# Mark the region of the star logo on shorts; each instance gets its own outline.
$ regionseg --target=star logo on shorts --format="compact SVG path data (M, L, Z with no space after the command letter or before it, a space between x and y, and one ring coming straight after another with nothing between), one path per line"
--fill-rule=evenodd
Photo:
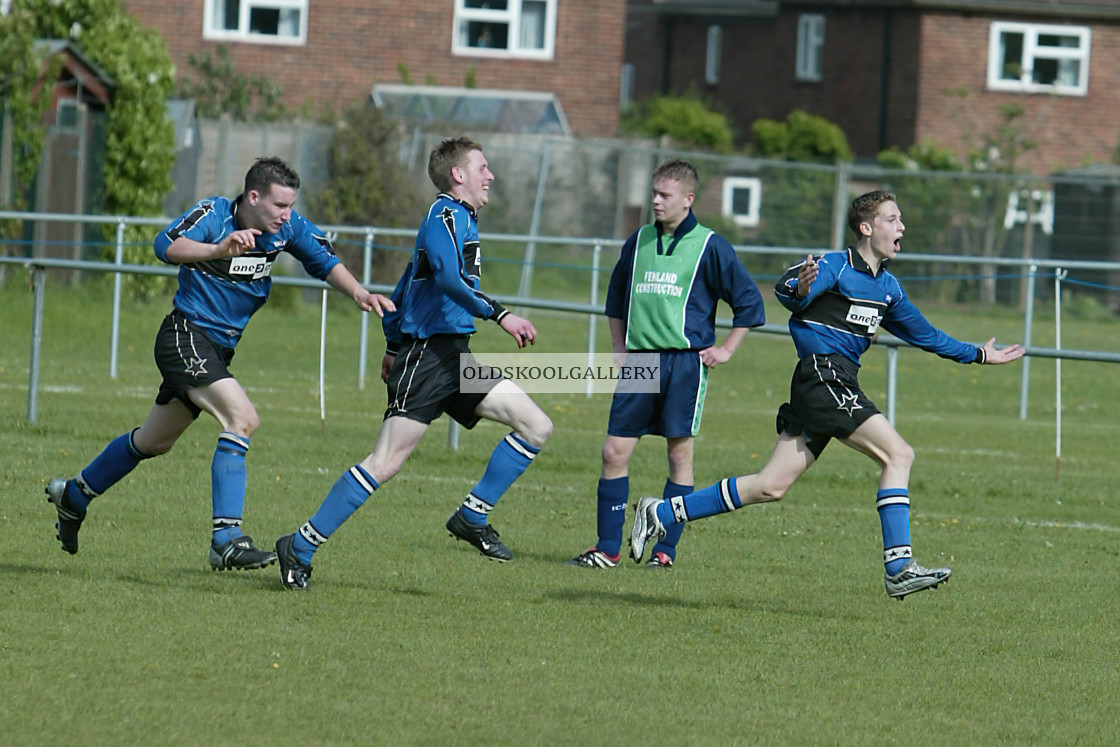
M186 373L198 378L207 372L204 366L208 359L197 358L193 358L188 360L185 372Z
M838 409L845 410L847 411L849 415L852 415L854 410L863 408L857 401L856 395L848 393L842 395L841 400L838 404Z

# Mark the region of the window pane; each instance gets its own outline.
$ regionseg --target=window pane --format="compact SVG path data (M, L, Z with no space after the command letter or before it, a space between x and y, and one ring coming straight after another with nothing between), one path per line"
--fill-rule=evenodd
M734 214L746 215L751 213L752 204L752 190L748 188L735 188L732 194L732 210Z
M274 36L278 34L280 11L274 8L251 8L249 22L249 33L270 35Z
M298 37L300 34L300 29L301 11L297 9L284 9L280 11L278 32L280 36L291 37Z
M236 31L239 26L240 4L240 0L215 0L214 10L216 18L215 26L219 29Z
M1077 48L1081 45L1079 38L1075 36L1047 34L1040 34L1037 41L1037 45L1041 47L1052 47Z
M508 0L465 0L464 7L470 9L508 10Z
M508 49L508 24L488 22L467 21L463 25L466 46L479 48Z
M547 3L534 0L525 0L522 5L522 12L520 32L520 48L525 49L535 49L539 50L545 48L545 32Z
M1019 80L1022 72L1023 42L1023 33L1003 33L1000 38L1001 42L1001 65L1000 78L1006 80Z

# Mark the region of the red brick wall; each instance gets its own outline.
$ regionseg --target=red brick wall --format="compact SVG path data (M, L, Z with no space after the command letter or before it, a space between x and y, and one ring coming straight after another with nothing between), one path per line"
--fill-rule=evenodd
M991 21L1009 19L984 16L963 17L944 14L926 14L922 24L923 41L917 138L930 138L943 147L957 148L962 154L978 144L977 133L994 131L1003 121L1001 107L1014 104L1026 110L1016 126L1038 143L1038 150L1024 154L1020 162L1024 168L1041 174L1094 162L1107 162L1120 141L1120 68L1115 63L1120 54L1120 24L1092 23L1092 30L1088 96L1082 97L996 92L986 90L988 37ZM947 92L955 88L969 92L965 98ZM1054 18L1038 19L1039 23L1056 24Z
M457 56L451 53L453 0L413 4L399 0L334 0L310 3L307 46L274 45L226 42L235 69L248 74L266 74L281 84L290 104L332 105L339 108L369 95L374 83L402 83L397 64L404 64L415 83L423 84L432 77L437 85L462 86L469 68L474 69L478 87L554 92L560 99L574 132L586 136L614 136L618 125L619 74L623 59L625 0L563 0L558 4L555 55L550 61L494 59ZM181 75L191 74L188 57L216 49L218 42L202 39L204 0L124 0L125 7L144 25L162 30Z
M1037 151L1024 153L1016 165L1041 174L1093 162L1108 162L1120 139L1120 65L1120 24L1092 22L1089 94L1084 97L993 92L986 89L988 34L993 16L924 12L898 8L806 6L785 8L774 18L739 18L643 14L631 24L627 38L627 60L635 65L636 97L695 89L730 116L742 142L749 141L751 124L760 117L782 120L796 107L839 124L858 158L870 158L889 146L905 148L926 138L963 156L978 145L980 133L994 133L1003 123L1001 107L1012 103L1026 109L1018 127L1039 145ZM805 11L826 16L826 39L822 54L822 81L798 82L794 75L798 16ZM723 78L717 86L703 84L706 29L713 22L723 26ZM1035 19L1004 15L1000 19L1056 24L1055 17ZM670 40L669 65L664 65L666 32ZM965 99L951 91L968 91Z

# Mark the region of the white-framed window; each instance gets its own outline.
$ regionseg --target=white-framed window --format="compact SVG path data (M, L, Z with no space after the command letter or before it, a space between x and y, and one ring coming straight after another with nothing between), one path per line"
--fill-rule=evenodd
M306 45L309 0L204 0L204 38L208 39L275 44Z
M795 76L797 80L817 82L821 80L821 52L825 39L825 16L817 14L803 14L798 17Z
M635 66L631 63L624 63L620 69L620 78L619 101L620 111L624 111L633 103Z
M453 27L452 52L459 55L545 59L552 59L555 52L557 0L455 0Z
M758 227L760 220L760 215L762 184L760 179L753 177L726 177L723 182L722 191L722 211L724 216L730 218L740 227Z
M1088 90L1088 81L1091 33L1089 27L1021 23L996 21L990 26L987 85L993 90L1052 93L1070 95L1086 95Z
M722 27L718 25L708 26L705 65L705 82L710 85L717 85L720 80L722 51Z

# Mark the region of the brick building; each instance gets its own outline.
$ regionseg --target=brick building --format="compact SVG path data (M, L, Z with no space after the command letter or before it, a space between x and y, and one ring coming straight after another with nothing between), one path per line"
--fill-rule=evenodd
M189 59L225 44L235 69L246 75L266 75L282 85L289 105L331 106L338 109L370 95L373 84L410 82L451 87L463 87L470 77L477 88L555 93L575 135L611 136L618 131L620 69L623 63L625 0L512 0L494 4L472 0L440 0L424 3L381 0L315 2L303 0L124 0L124 5L143 25L159 29L168 41L172 58L183 75L190 74Z
M795 108L832 120L844 129L858 157L869 158L888 146L908 147L925 139L963 154L983 146L983 135L997 133L1008 107L1022 108L1015 126L1039 148L1022 156L1018 165L1041 174L1089 162L1107 162L1120 143L1120 122L1113 113L1120 109L1120 4L1112 0L629 0L626 56L633 97L694 89L727 113L742 139L749 139L751 122L761 117L783 120Z

